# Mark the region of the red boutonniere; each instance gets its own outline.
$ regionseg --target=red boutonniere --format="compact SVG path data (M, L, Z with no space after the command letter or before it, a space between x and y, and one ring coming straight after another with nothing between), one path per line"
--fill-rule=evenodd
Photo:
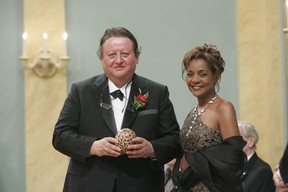
M147 99L149 95L149 92L147 92L143 95L142 96L142 92L140 88L139 89L139 94L136 98L136 96L134 96L134 102L132 107L132 111L136 111L140 108L144 107L147 103Z

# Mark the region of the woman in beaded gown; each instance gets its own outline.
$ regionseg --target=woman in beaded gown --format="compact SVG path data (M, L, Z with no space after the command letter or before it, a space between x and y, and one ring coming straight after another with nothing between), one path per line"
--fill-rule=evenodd
M221 55L216 46L204 44L204 45L193 48L186 53L183 60L182 71L183 77L186 81L189 91L198 99L198 104L191 110L186 119L180 132L180 141L182 148L183 156L178 158L175 164L173 172L173 181L176 187L171 191L180 192L216 192L220 191L231 192L242 192L240 176L239 174L245 161L246 157L242 150L245 143L240 135L237 123L236 114L233 104L217 95L219 88L219 84L225 63Z

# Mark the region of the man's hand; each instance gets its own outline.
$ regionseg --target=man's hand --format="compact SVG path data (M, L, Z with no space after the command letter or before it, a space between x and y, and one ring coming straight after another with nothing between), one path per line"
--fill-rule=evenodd
M126 154L127 154L129 158L147 158L149 157L154 158L156 157L154 151L154 149L151 143L145 139L140 137L137 137L132 140L132 142L133 144L128 146Z
M91 147L89 154L90 156L94 155L99 156L109 156L116 157L120 156L121 152L121 149L114 144L116 144L118 143L117 139L111 137L107 137L100 140L94 141L94 142Z

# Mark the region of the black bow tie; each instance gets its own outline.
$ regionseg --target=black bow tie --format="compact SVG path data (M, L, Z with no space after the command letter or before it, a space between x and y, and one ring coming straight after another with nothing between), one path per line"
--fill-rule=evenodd
M117 90L109 94L114 98L116 98L114 99L118 98L122 101L124 96L122 92L119 90Z

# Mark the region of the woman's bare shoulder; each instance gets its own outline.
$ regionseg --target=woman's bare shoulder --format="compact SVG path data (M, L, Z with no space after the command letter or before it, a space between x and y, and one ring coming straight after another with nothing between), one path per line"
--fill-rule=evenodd
M234 106L230 101L223 99L220 100L217 108L219 120L219 125L221 132L222 138L224 139L232 136L239 135L239 130L238 130L236 114Z
M222 112L227 112L228 110L228 112L232 110L232 111L236 111L235 110L234 106L231 101L227 100L224 99L219 97L219 101L217 106L218 110Z

